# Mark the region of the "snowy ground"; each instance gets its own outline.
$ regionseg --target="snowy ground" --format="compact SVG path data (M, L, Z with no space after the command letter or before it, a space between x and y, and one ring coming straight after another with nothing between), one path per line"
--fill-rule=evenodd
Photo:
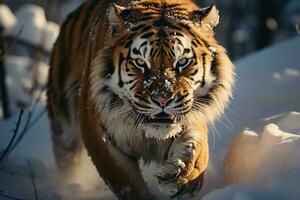
M299 199L300 193L298 188L300 181L300 113L290 111L300 111L300 59L299 55L300 49L300 37L298 37L249 56L236 62L238 82L232 103L227 112L227 117L218 122L213 130L210 138L211 156L211 162L206 175L206 185L201 195L206 200L216 200L289 199ZM50 141L49 127L46 114L27 133L24 138L14 151L5 160L0 163L0 194L9 195L20 198L35 199L33 184L30 175L30 166L32 166L34 181L38 188L38 194L41 199L99 199L99 195L104 199L114 199L104 184L100 182L97 173L86 157L85 166L79 166L77 175L64 183L62 176L55 168ZM0 149L4 149L10 140L18 115L6 121L0 121ZM38 115L44 108L42 101L34 113ZM247 127L254 131L243 130ZM17 97L18 93L14 88L14 93ZM27 117L25 112L23 124ZM5 198L0 196L0 199L6 200Z

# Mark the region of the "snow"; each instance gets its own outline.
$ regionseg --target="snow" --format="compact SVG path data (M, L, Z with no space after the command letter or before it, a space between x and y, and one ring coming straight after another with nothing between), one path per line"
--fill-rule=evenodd
M245 130L234 140L230 146L224 161L224 180L226 187L207 195L203 200L234 199L242 200L287 199L298 199L300 195L300 190L295 186L299 184L300 176L300 137L299 133L300 127L300 113L292 112L279 119L281 120L276 124L271 123L265 126L261 133L257 133L249 130ZM289 132L281 130L288 128Z
M16 16L18 20L16 24L11 30L9 33L9 35L17 36L21 30L20 38L33 44L37 46L39 46L40 43L42 38L42 30L46 23L45 13L43 9L40 7L36 5L31 4L27 4L19 9L16 13Z
M300 95L299 91L300 81L300 77L297 75L300 70L299 54L300 50L300 37L296 37L281 43L253 54L236 62L237 74L237 86L232 103L226 114L226 118L217 123L212 131L217 132L219 138L215 142L213 134L211 137L211 153L210 164L206 176L207 183L204 189L205 200L228 199L250 200L255 199L299 199L300 194L298 188L300 178L299 145L300 112L291 112L292 110L300 111ZM224 169L222 163L226 163ZM238 137L235 135L241 133ZM244 127L251 127L251 129Z
M73 200L88 199L94 199L98 196L103 197L100 199L113 199L112 195L102 181L98 178L98 174L92 165L89 158L85 157L82 165L78 166L73 176L66 182L64 180L62 175L56 170L52 151L49 122L48 124L47 114L43 116L39 122L29 130L23 140L4 162L0 163L0 175L1 179L0 184L0 190L18 197L34 199L33 191L29 176L27 163L29 160L33 167L34 175L36 176L35 180L38 186L38 191L41 197L47 195L47 199L69 199L71 196ZM1 149L8 143L12 135L12 130L17 119L17 116L5 121L0 121L1 133ZM40 104L33 117L34 118L42 111L44 106ZM24 119L21 124L21 129L24 125L26 114Z
M4 27L5 34L8 30L9 30L14 26L16 22L16 18L10 9L6 5L2 4L0 4L0 25Z
M214 132L220 136L216 141L216 145L214 142L213 136L211 136L211 147L228 145L235 135L240 132L246 127L260 128L265 124L261 119L268 117L277 115L281 113L287 113L291 111L300 111L300 94L299 90L300 82L300 76L295 76L300 70L300 59L299 55L300 49L300 36L296 37L291 39L277 44L269 48L264 49L248 56L235 62L237 74L237 79L236 88L234 92L234 97L229 108L226 112L226 116L215 125L216 129Z
M53 22L48 21L43 30L43 37L45 38L43 42L42 41L42 45L46 50L51 51L52 48L57 37L58 37L60 28L59 29L59 25Z
M32 4L26 4L16 11L16 16L17 20L7 34L14 37L18 36L21 39L29 43L38 47L41 46L46 50L50 52L55 41L59 33L59 25L53 22L47 22L45 11L39 6Z
M37 62L37 63L32 60L28 58L16 56L5 56L4 63L6 67L7 74L6 78L6 82L8 89L8 96L11 103L10 103L12 111L15 112L20 108L18 107L24 107L29 105L32 101L32 97L31 90L34 84L34 79L40 85L45 85L47 78L49 66L42 62ZM39 72L36 72L36 77L32 71L32 65L35 65Z

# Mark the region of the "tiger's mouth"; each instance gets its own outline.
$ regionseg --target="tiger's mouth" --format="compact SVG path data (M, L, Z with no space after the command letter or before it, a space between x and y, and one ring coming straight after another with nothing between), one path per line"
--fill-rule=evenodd
M162 112L156 115L147 116L145 120L145 124L153 125L168 124L175 124L177 121L177 119L175 115L169 115L164 112Z

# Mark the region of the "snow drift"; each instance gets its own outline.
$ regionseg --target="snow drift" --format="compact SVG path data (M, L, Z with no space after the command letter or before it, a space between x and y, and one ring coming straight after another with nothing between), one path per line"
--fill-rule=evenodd
M272 123L265 126L260 134L249 130L244 130L233 142L230 146L224 161L224 185L227 185L226 188L218 190L207 195L204 200L232 199L237 200L260 200L270 199L274 200L285 199L293 200L299 199L300 193L298 188L300 177L300 113L292 112L283 117L275 124Z
M16 19L15 15L14 15L10 9L10 8L3 4L0 4L0 24L4 29L5 33L15 25L17 20Z
M50 52L55 41L59 33L59 25L53 22L47 22L46 16L44 10L39 6L32 4L28 4L23 6L15 12L16 17L6 6L2 5L0 7L0 24L4 25L7 35L14 37L18 37L20 39L29 43L34 46L39 47L43 47L46 51Z

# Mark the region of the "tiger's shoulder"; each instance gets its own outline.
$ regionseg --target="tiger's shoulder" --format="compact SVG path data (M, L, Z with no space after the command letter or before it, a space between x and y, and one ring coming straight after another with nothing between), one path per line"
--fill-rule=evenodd
M96 50L101 48L105 45L104 38L108 28L106 11L110 4L109 0L98 2L100 1L91 0L84 3L71 13L67 17L61 26L60 34L53 48L50 60L50 66L48 82L47 86L49 114L56 111L67 118L70 118L71 112L70 103L77 104L77 102L71 102L77 99L77 95L81 79L82 72L85 67L90 65L92 59L96 54Z

